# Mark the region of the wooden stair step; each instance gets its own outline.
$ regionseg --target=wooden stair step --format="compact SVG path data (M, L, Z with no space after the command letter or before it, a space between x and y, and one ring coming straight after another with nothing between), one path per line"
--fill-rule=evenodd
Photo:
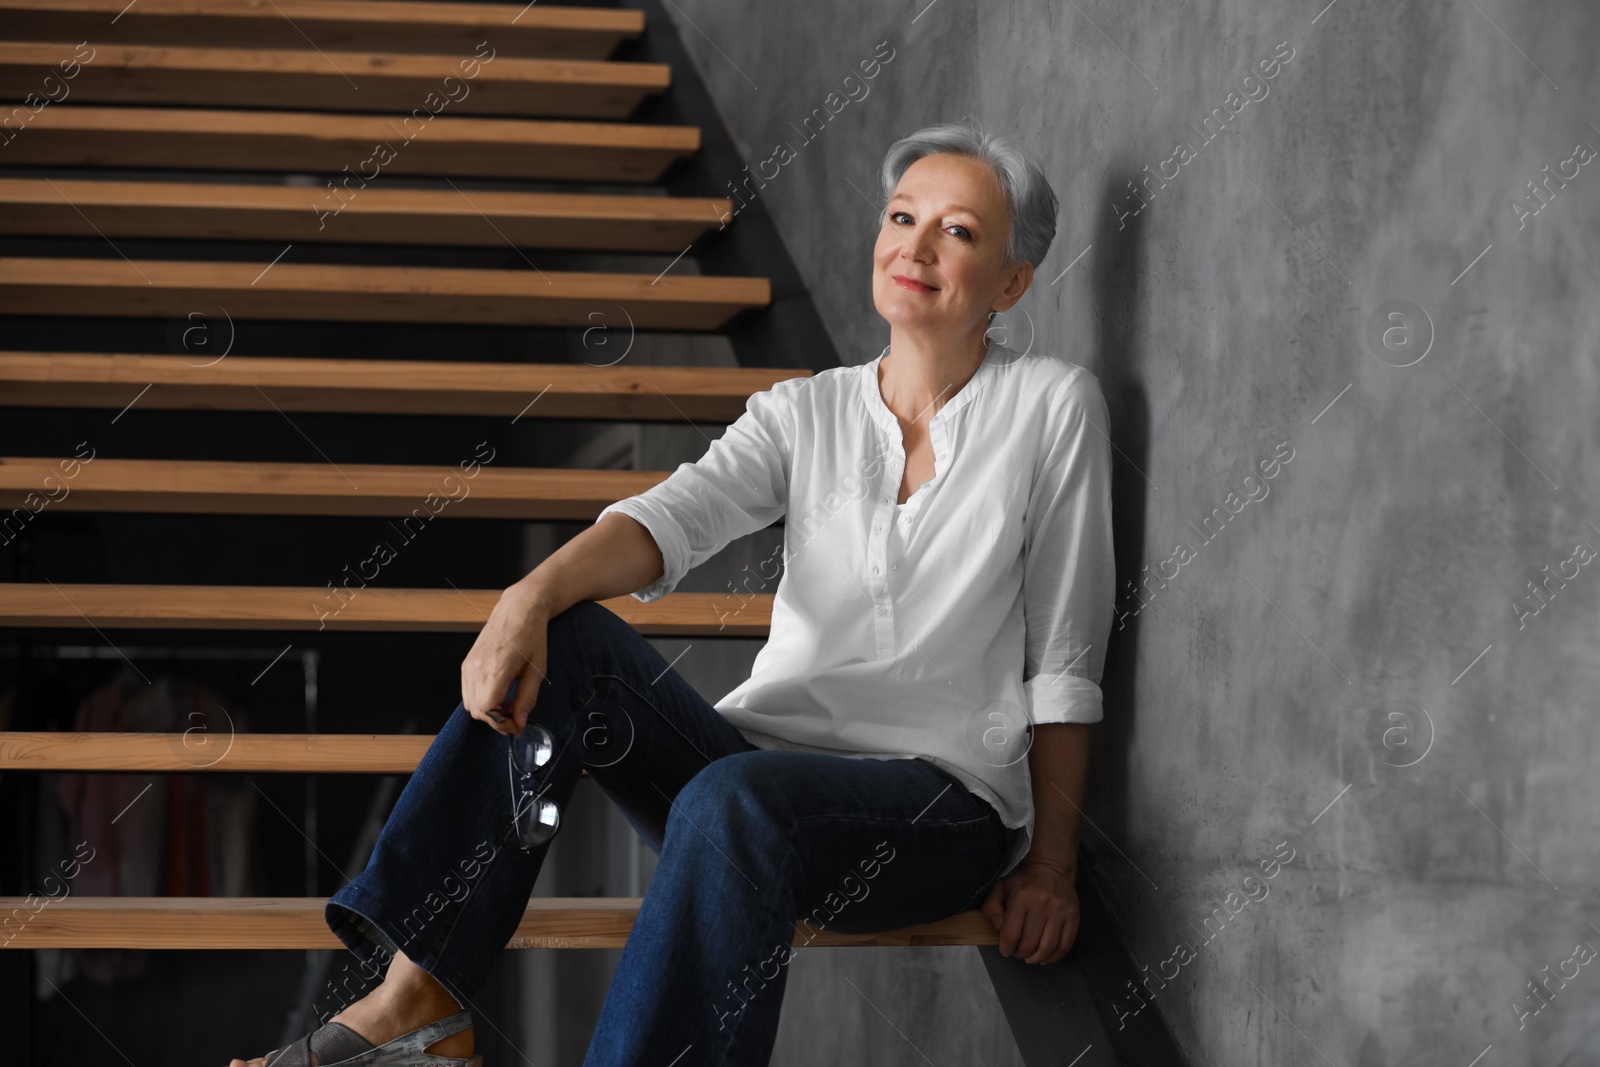
M38 583L0 583L0 627L245 630L319 630L437 632L478 632L504 590L362 587L361 566L371 559L346 566L337 595L326 587ZM773 594L673 593L645 604L628 594L598 602L646 636L767 637Z
M0 23L9 39L201 46L249 45L257 48L342 50L354 47L387 51L434 53L467 57L486 39L498 55L604 59L625 39L637 38L646 27L642 11L496 3L432 3L380 0L275 0L267 4L245 0L107 0L0 0Z
M13 509L75 511L324 516L391 516L400 533L413 536L435 517L537 520L593 520L606 505L644 491L665 479L671 471L649 471L498 467L472 459L463 467L420 465L93 458L91 462L55 457L0 457L0 512ZM59 482L70 490L52 500L45 487Z
M0 178L0 233L62 236L239 239L297 242L339 241L353 243L529 247L677 254L714 229L720 229L733 208L729 200L710 198L385 188L378 185L340 194L325 185L305 186L144 181Z
M91 62L77 43L0 41L0 99L20 101L79 60L79 69L70 82L72 101L136 105L193 104L211 107L270 107L277 110L294 109L432 114L625 119L646 97L666 91L672 82L669 65L562 59L524 59L495 56L488 63L474 56L250 48L193 48L145 45L94 45Z
M0 771L29 771L153 773L192 771L411 774L433 740L433 735L231 733L225 721L218 720L205 728L182 732L0 732Z
M182 108L57 106L34 112L5 144L1 164L219 169L340 173L359 197L361 186L389 174L493 177L569 181L654 182L672 165L700 148L698 127L454 116L447 112L428 117Z
M810 376L810 370L620 365L471 363L231 356L214 362L169 355L25 352L0 352L0 406L123 408L136 401L140 409L322 412L661 421L732 422L745 410L749 396L790 378Z
M92 897L71 895L60 898L0 897L0 915L10 917L11 939L0 944L9 948L284 949L343 948L324 922L324 898L226 897ZM622 948L637 916L643 898L533 897L507 948ZM812 947L907 947L996 945L998 932L976 908L935 922L877 933L851 934L797 921L794 944Z
M715 331L743 312L768 306L771 288L766 278L544 271L345 265L116 259L0 258L0 314L31 315L181 317L204 306L222 306L232 319L459 323L608 328L622 337L627 329Z
M412 774L435 737L431 735L358 734L354 735L233 733L224 720L214 726L196 727L184 732L89 732L21 731L0 732L0 772L15 771L154 773L225 772Z

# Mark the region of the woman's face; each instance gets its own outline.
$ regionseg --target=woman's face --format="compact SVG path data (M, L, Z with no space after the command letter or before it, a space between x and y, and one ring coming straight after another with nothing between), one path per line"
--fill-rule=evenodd
M907 168L887 205L885 219L874 248L873 295L877 311L892 324L918 330L939 329L963 332L986 328L988 312L1008 310L1023 295L1032 279L1032 266L1024 263L1001 269L1011 221L1004 195L990 167L976 160L953 154L936 154L921 158Z

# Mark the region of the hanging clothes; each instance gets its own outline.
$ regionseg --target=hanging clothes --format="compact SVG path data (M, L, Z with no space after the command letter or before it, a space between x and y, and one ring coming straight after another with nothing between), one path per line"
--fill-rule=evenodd
M192 773L71 773L56 776L56 795L66 821L66 841L90 843L96 850L96 860L84 865L72 885L72 893L85 896L254 896L248 850L255 796L247 781L200 771ZM185 760L201 768L223 753L231 731L245 729L243 713L227 711L217 694L191 678L164 673L148 684L128 665L115 678L94 690L81 702L72 727L77 732L163 732L179 736L175 744ZM67 978L78 969L101 984L114 984L144 974L149 961L146 949L73 949L62 962Z

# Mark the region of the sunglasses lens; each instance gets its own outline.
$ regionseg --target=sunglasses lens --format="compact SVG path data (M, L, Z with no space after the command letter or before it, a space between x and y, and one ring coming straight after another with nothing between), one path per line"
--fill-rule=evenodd
M538 724L529 724L524 733L513 746L515 763L518 771L523 774L528 774L546 765L553 756L554 744L553 737L546 727Z
M555 836L559 828L560 818L559 806L553 800L542 798L529 801L518 813L517 826L520 846L525 849L535 848L548 842Z

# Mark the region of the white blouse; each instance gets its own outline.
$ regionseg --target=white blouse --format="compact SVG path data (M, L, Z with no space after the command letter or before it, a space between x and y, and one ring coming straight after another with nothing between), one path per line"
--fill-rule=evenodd
M929 420L935 475L897 505L905 464L902 428L879 392L877 359L782 381L749 397L745 411L697 462L680 464L662 483L601 510L628 514L649 529L665 560L663 577L632 596L645 603L657 599L732 540L787 516L782 566L770 559L745 577L741 596L775 590L769 635L748 678L714 705L755 746L866 758L922 758L942 767L995 807L1014 834L1002 875L1014 869L1029 849L1035 820L1027 755L1030 723L1095 722L1103 718L1100 682L1115 599L1108 412L1097 377L1080 365L991 344L984 362ZM718 617L733 618L741 601L731 594Z

